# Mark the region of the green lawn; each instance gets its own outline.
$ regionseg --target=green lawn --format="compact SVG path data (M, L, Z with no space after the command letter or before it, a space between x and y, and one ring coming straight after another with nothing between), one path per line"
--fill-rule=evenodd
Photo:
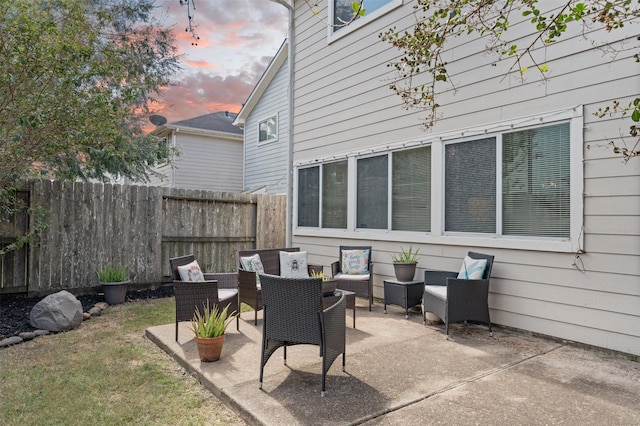
M138 301L110 307L100 316L84 322L80 328L69 332L40 337L32 341L0 350L0 425L85 425L89 424L112 425L134 424L165 425L243 424L242 420L220 402L166 355L144 337L144 329L153 325L173 323L175 316L175 306L173 298L148 301Z

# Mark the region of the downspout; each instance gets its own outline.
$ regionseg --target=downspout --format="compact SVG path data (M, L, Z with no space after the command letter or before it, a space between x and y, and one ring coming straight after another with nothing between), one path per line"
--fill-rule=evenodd
M286 212L286 247L291 247L292 243L293 199L293 166L292 162L293 156L293 102L294 80L294 70L293 66L294 62L294 6L295 0L291 0L291 4L285 0L270 0L287 8L289 13L288 44L288 58L287 56L289 78L288 99L288 112L289 118L288 122L289 132L287 156L287 189Z

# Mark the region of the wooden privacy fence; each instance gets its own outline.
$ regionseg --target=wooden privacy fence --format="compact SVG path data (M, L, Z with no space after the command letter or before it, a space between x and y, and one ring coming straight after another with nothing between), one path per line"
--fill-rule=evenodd
M64 289L79 293L93 291L98 285L95 269L107 263L118 263L126 265L135 285L143 287L154 286L169 280L170 274L168 258L193 252L204 271L229 272L237 269L236 251L255 248L284 247L286 239L286 197L281 195L240 194L134 185L116 185L96 183L38 180L29 182L24 192L31 206L41 206L50 212L49 227L37 240L21 251L11 252L0 259L0 293L47 294ZM0 239L10 237L18 232L5 224L0 230ZM11 225L24 228L25 217L15 217Z

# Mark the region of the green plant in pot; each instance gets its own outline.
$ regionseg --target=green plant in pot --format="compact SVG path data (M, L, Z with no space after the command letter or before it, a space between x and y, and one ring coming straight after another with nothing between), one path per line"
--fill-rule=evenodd
M414 277L419 257L418 254L420 249L413 250L412 245L410 245L408 251L402 248L400 252L391 255L394 265L394 269L396 277L399 281L412 281Z
M228 313L229 305L220 311L218 305L210 306L209 299L203 306L202 313L197 307L191 322L198 351L201 361L206 362L217 361L220 357L225 337L225 332L228 326L235 318L236 312Z
M104 294L105 301L110 305L124 303L128 287L130 280L125 265L120 265L108 264L97 269L96 272Z

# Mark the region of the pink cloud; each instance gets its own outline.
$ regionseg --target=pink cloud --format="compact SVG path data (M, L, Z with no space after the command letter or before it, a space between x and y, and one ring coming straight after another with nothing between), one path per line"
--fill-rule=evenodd
M192 45L194 41L185 29L188 23L186 7L180 7L177 0L157 0L164 18L162 24L174 27L179 51L182 55L182 70L175 78L175 85L162 91L159 103L152 107L153 113L165 116L170 123L217 111L238 112L286 36L288 21L287 9L269 0L234 0L196 1L197 9L193 13L196 30L200 37L196 46Z

